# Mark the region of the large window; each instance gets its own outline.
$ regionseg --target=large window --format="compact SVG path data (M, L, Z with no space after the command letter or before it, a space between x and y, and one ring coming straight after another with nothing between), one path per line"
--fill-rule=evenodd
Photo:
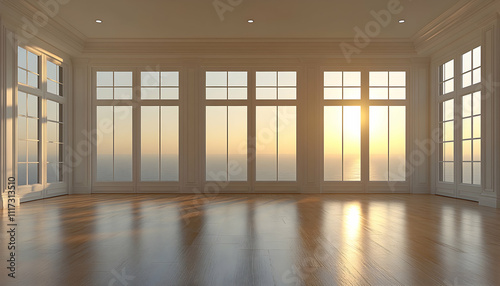
M97 71L97 97L98 103L96 115L98 132L97 143L97 173L96 180L100 182L107 182L111 181L124 182L133 180L133 140L132 115L133 109L130 102L116 100L131 100L133 96L133 75L132 71Z
M179 182L179 71L140 71L136 74L140 77L140 86L136 87L134 83L134 77L136 73L130 70L117 70L113 71L96 71L96 97L97 101L96 114L97 139L96 182L134 182L135 165L140 172L139 180L143 182ZM139 161L135 164L134 156L136 152L141 155ZM138 100L134 100L134 91L139 91ZM139 140L135 140L135 134L140 135Z
M365 73L358 71L324 71L324 181L361 181L365 178L370 181L406 181L406 71L372 71ZM368 161L362 162L362 142L367 142ZM364 74L366 79L367 92L362 92L362 80ZM363 133L362 122L366 122L368 126ZM368 171L366 178L362 173L363 169Z
M63 107L65 102L63 84L63 69L60 62L46 55L24 47L18 47L18 81L17 104L17 149L18 185L22 186L42 184L43 185L63 182L64 160L64 120Z
M296 181L296 119L297 109L296 105L297 91L297 73L294 71L258 71L256 74L256 142L256 181Z
M247 181L247 170L248 166L247 149L247 116L248 107L247 92L248 73L245 71L206 71L206 99L205 122L206 181Z
M439 79L440 85L438 101L439 107L439 125L440 131L439 152L439 181L446 183L460 183L468 185L481 185L481 103L482 99L481 90L481 47L477 47L464 53L459 57L448 61L439 67ZM458 70L454 65L458 63Z
M325 101L324 114L324 181L361 181L361 108L359 100L361 99L361 72L357 71L350 71L346 72L324 72L324 97ZM354 102L344 101L346 100L355 100Z
M179 84L179 72L175 71L149 72L142 71L141 74L141 99L153 105L141 106L141 181L179 181Z

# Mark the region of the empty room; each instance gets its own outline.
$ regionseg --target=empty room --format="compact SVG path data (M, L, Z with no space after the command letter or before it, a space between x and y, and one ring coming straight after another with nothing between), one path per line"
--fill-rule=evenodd
M272 0L0 0L0 285L42 286L115 285L217 285L412 285L477 286L500 285L500 29L500 0Z

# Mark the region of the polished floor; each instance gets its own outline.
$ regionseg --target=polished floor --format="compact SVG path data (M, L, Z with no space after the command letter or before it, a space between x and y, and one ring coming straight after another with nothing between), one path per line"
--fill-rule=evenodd
M389 195L220 195L209 197L166 195L104 195L66 196L22 204L18 210L17 257L16 280L8 278L5 259L7 255L7 218L5 211L2 216L0 249L1 265L0 285L253 285L444 285L451 286L474 285L500 285L500 210L478 206L477 203L429 195Z

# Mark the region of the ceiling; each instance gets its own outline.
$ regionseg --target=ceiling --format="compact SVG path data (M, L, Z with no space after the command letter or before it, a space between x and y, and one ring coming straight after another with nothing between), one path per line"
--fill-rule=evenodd
M58 19L73 27L88 38L120 39L125 38L296 38L351 38L355 36L354 27L363 28L374 19L370 12L374 11L387 10L387 4L396 0L227 0L72 0L60 7ZM427 24L458 2L459 0L401 0L402 13L392 15L391 23L380 31L378 38L395 38L408 39ZM216 3L240 3L219 17L213 5ZM247 19L254 19L255 23L251 24L247 23ZM405 19L406 23L398 24L398 19ZM102 19L102 24L95 23L95 19ZM28 0L36 3L36 0Z

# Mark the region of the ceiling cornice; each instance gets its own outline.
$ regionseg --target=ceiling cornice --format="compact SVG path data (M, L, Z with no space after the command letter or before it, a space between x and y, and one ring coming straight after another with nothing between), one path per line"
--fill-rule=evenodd
M282 57L310 56L317 57L333 57L338 58L345 57L340 44L346 44L358 50L352 54L352 58L369 57L380 55L395 57L410 57L416 55L413 43L406 40L394 39L385 40L373 39L365 48L359 48L353 43L353 39L337 39L333 40L323 39L269 39L256 38L252 39L115 39L111 40L97 39L89 39L85 44L83 56L108 56L113 55L118 56L139 55L146 56L201 57L261 57L265 56Z
M27 33L22 30L29 25L25 24L28 20L38 31L35 35L39 40L43 41L52 46L56 47L69 55L74 56L79 55L83 49L86 38L83 34L56 15L53 17L48 16L41 8L33 5L27 1L11 0L0 0L1 13L4 19L4 24L10 29L20 35ZM49 19L45 25L41 26L34 24L33 17L35 14L40 12L49 17Z
M495 11L495 7L500 3L498 0L461 0L454 6L428 24L413 36L411 40L415 45L416 51L421 55L429 55L446 45L456 37L460 37L465 34L477 30L477 23L481 23L485 17L490 18L488 15Z

